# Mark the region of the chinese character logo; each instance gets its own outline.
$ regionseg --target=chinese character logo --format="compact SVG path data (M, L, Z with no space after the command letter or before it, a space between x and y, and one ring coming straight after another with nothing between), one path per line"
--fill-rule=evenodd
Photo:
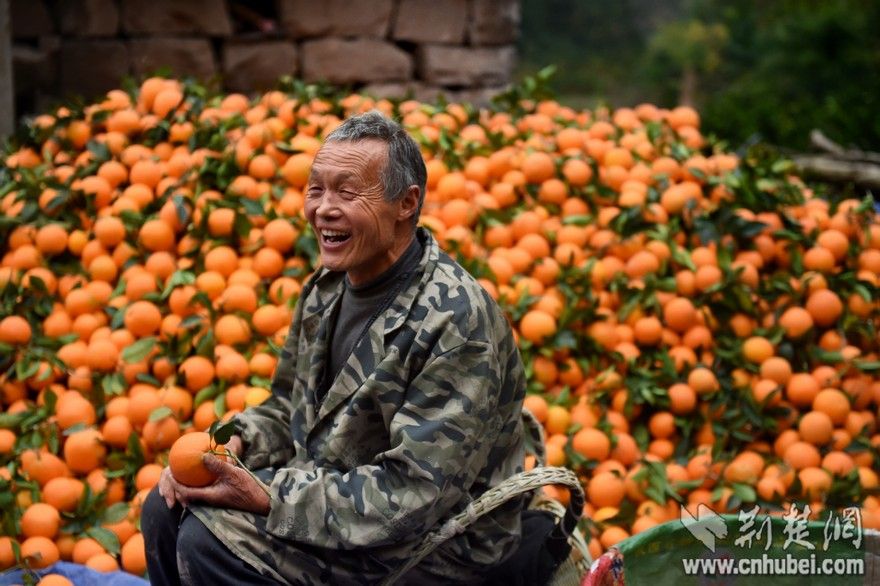
M681 507L680 520L686 529L698 540L714 553L716 539L724 539L727 535L728 531L727 526L723 518L704 504L700 503L697 507L696 516L691 514L683 504Z

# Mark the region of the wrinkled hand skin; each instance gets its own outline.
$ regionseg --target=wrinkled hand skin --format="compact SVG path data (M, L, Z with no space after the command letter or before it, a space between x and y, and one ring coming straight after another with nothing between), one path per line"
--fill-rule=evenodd
M229 442L224 445L225 449L229 452L233 453L237 457L241 458L243 451L243 444L240 436L236 435L231 438Z
M177 503L184 506L196 502L218 507L236 509L264 515L268 514L270 506L269 497L259 484L244 470L211 454L205 454L203 458L204 466L219 477L214 483L205 487L189 487L181 484L174 479L168 466L163 470L159 483L159 491L170 509ZM238 436L234 436L226 445L226 449L237 456L242 454L242 442Z

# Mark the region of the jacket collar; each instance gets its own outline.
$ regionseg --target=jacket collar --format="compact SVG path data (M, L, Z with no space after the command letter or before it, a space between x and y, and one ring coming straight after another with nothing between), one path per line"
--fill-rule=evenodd
M374 322L352 352L339 375L331 386L318 410L316 425L331 413L365 382L374 370L369 365L363 364L355 356L364 343L371 346L370 353L374 359L373 368L384 356L384 342L386 337L404 325L416 300L432 277L441 253L438 243L428 230L419 227L416 236L423 242L423 253L416 271L402 291L391 304ZM327 353L328 345L332 342L327 335L328 319L336 309L344 289L343 273L321 269L313 281L314 294L304 295L303 300L308 304L303 310L302 333L313 345L315 353L310 365L306 395L315 408L315 392L321 380L322 373L328 357Z
M426 228L418 227L416 237L422 239L423 247L422 257L416 270L416 274L386 312L377 319L375 323L384 324L384 334L391 333L405 322L413 301L429 280L440 257L441 251L435 238ZM344 274L321 268L312 280L313 295L304 295L303 300L308 303L303 312L303 331L308 340L313 340L321 319L331 314L340 298L344 289Z

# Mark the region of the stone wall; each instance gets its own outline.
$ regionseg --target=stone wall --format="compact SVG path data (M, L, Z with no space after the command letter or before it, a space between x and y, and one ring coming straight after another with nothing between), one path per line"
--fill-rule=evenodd
M517 0L10 0L15 92L19 114L42 108L55 99L79 95L90 99L120 85L124 76L144 77L162 69L180 76L190 76L218 84L227 91L249 92L270 89L281 75L352 86L384 97L412 93L417 99L431 99L441 92L450 99L483 102L509 83L516 58L515 43L519 32L520 8Z

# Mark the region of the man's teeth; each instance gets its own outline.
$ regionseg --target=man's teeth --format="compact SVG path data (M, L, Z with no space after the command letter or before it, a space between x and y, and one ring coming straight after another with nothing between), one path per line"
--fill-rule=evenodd
M327 237L343 236L347 236L348 234L344 232L335 231L329 230L324 230L323 229L322 234Z

